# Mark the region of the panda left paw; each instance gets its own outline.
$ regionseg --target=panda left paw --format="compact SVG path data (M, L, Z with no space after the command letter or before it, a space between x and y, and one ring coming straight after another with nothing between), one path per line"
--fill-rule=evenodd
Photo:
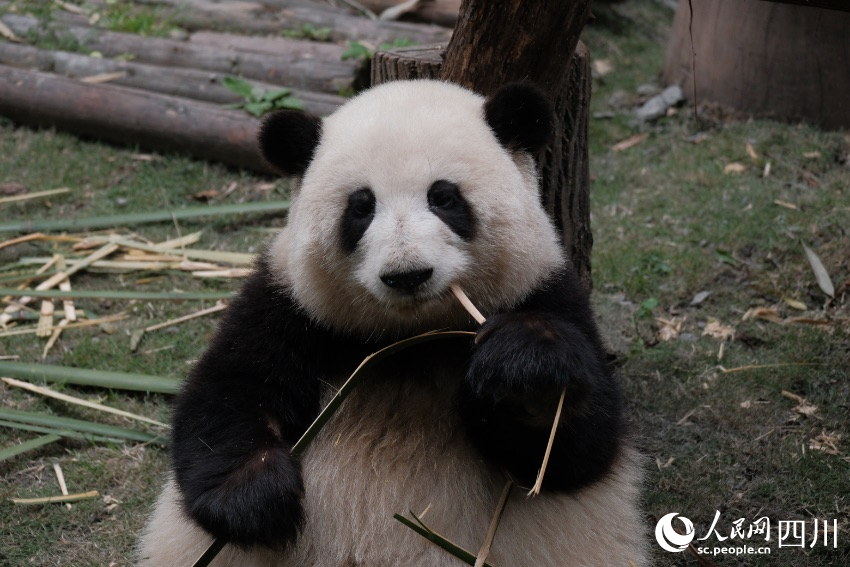
M553 411L548 401L565 387L571 400L576 401L585 395L594 378L604 372L600 367L600 360L591 342L574 324L543 312L519 311L502 313L492 316L481 326L476 337L477 348L472 357L466 380L471 393L480 399L489 399L496 403L519 399L531 413L539 413L533 407L547 399L545 413Z

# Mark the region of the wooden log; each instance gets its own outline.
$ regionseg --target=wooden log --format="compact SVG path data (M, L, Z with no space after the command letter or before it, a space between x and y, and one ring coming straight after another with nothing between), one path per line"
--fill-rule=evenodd
M0 65L0 114L20 123L35 126L48 126L99 139L161 151L173 151L265 173L274 173L260 156L255 146L259 121L238 110L228 110L212 104L109 85L88 84L51 74L22 70Z
M284 0L213 2L206 0L135 0L139 3L169 5L179 8L173 18L174 23L190 30L210 29L271 34L278 34L282 30L300 30L306 25L318 28L330 28L333 41L364 40L376 44L392 42L399 39L405 39L420 43L434 43L447 40L451 32L440 26L381 21L352 15L347 11L311 2Z
M590 255L592 247L592 233L590 227L590 184L588 142L587 137L591 88L590 56L586 47L579 42L569 63L569 71L555 105L559 113L560 123L558 133L550 148L540 156L541 178L544 206L561 232L563 244L573 261L584 283L589 289L592 284ZM378 84L392 80L400 80L441 77L441 67L445 46L436 45L413 48L401 48L375 54L372 64L372 84Z
M240 102L243 98L223 86L224 74L193 69L162 67L132 62L90 57L85 55L60 51L43 50L26 45L0 42L0 64L55 73L66 77L80 79L113 74L122 75L108 80L111 84L214 103L227 104ZM293 94L304 102L305 110L318 115L328 115L341 105L345 98L335 95L293 89ZM252 85L265 90L278 89L278 85L252 81Z
M376 52L373 57L371 70L372 74L371 81L372 85L395 80L432 79L439 79L442 62L442 56L445 50L445 44L411 47Z
M397 21L425 22L432 23L446 27L453 28L456 23L460 5L460 0L420 0L418 4L401 16ZM380 16L389 9L395 8L401 4L405 3L405 0L361 0L360 4L369 9Z
M352 88L354 78L362 63L353 60L342 61L344 47L332 44L281 38L281 51L273 55L258 52L214 47L209 45L196 45L189 42L160 38L145 37L78 26L60 26L58 30L71 36L88 50L98 52L107 57L132 55L135 62L164 66L194 68L247 78L309 91L336 93ZM1 20L18 35L49 33L32 17L7 14Z
M805 121L830 129L850 127L850 107L847 103L850 86L850 14L840 12L759 0L693 0L692 36L690 30L691 16L688 2L680 2L674 22L668 46L664 77L668 84L679 84L694 101L694 69L696 74L696 102L713 101L753 115L792 121Z

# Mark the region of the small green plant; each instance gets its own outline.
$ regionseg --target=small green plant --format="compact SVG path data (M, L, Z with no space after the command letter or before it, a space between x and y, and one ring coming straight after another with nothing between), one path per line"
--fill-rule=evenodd
M44 25L40 25L27 30L23 37L26 43L42 49L55 51L78 52L82 51L80 42L75 36L68 32L59 30Z
M326 27L316 27L311 24L303 24L300 29L293 29L280 31L283 37L295 39L304 39L312 41L325 42L330 42L332 39L332 28Z
M167 36L175 27L171 22L170 16L159 8L153 7L136 6L131 2L120 2L116 1L106 3L97 20L98 26L114 31L130 33L146 36L162 37Z
M375 49L357 41L349 41L347 49L341 56L342 60L356 59L365 60L370 60L376 51L383 51L395 48L415 45L415 42L407 38L399 38L390 43L382 43Z
M645 300L640 303L637 311L635 317L637 319L643 319L647 318L651 316L654 310L659 304L659 300L653 297Z
M283 109L294 109L303 110L304 106L303 101L296 97L289 88L271 89L263 89L252 85L243 79L236 77L225 77L222 82L224 86L236 94L243 97L243 101L227 105L227 108L242 109L254 116L259 117L271 111Z

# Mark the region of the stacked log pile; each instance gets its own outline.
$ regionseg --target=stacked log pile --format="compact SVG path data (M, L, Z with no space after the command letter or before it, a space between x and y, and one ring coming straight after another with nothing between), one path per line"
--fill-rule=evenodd
M154 150L176 151L259 171L268 171L268 167L256 154L253 141L260 121L241 110L223 108L223 104L240 102L243 98L223 86L224 77L241 77L263 91L288 87L308 111L321 115L329 114L344 101L343 95L363 87L363 76L369 81L364 58L343 60L348 42L355 41L371 47L400 40L422 44L445 44L452 31L436 25L371 19L348 10L302 0L265 0L254 2L231 0L137 0L137 4L157 4L175 8L171 21L187 32L179 39L142 36L105 30L90 24L88 16L60 10L47 23L25 14L4 13L0 21L0 85L0 114L22 124L54 127L109 141L127 143ZM329 28L329 43L282 37L283 30L303 31L304 27ZM61 38L61 43L77 47L74 51L48 50L32 46L41 38Z

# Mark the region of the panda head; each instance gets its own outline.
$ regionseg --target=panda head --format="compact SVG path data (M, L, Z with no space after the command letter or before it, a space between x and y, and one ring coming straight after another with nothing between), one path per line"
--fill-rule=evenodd
M269 258L275 276L313 318L337 330L372 336L396 336L448 327L469 326L469 317L450 293L450 285L457 282L485 315L508 309L529 295L565 261L556 230L541 207L534 153L550 140L554 114L547 99L529 84L511 84L487 99L453 84L423 80L391 82L363 92L324 120L297 111L282 111L267 118L260 131L260 147L265 159L285 174L297 177L287 226L270 249Z

